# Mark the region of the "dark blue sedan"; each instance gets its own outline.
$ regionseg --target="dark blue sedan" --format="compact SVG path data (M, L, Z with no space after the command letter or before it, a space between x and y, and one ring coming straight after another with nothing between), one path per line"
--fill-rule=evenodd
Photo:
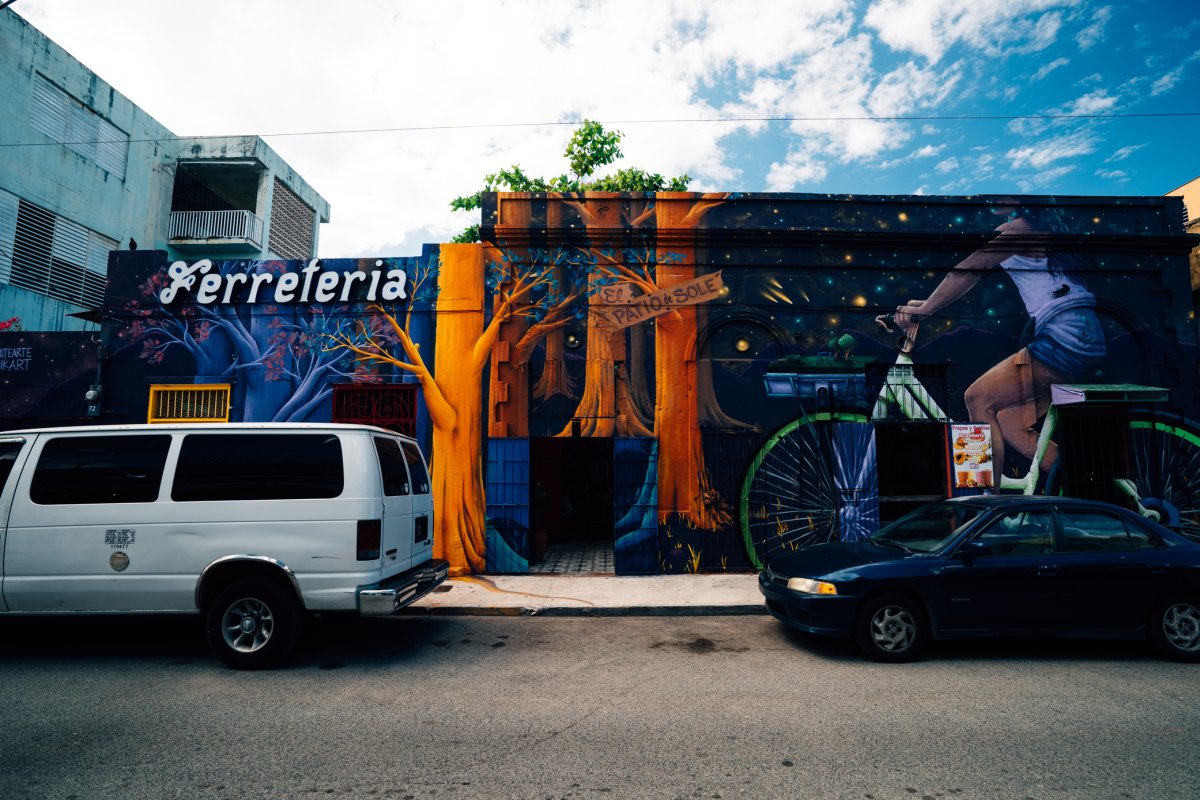
M1066 498L985 495L929 504L889 525L867 540L816 545L772 557L758 582L771 615L805 632L853 639L869 658L890 663L917 659L930 639L994 635L1147 638L1160 654L1177 660L1200 661L1200 542L1114 505Z

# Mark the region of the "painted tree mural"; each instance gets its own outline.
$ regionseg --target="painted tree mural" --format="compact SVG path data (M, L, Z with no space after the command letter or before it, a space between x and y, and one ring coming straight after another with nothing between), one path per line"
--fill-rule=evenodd
M328 352L322 345L325 338L356 329L355 316L346 305L321 305L287 306L275 303L240 307L230 304L203 305L194 303L164 305L158 298L167 281L165 273L155 273L139 286L142 296L130 301L123 312L132 319L120 336L139 342L141 359L153 364L161 362L171 350L183 350L194 362L196 375L209 379L236 379L244 385L243 421L305 421L323 413L332 392L331 378L357 379L364 375L344 353ZM234 274L283 273L287 264L281 261L220 261L213 266L222 277Z
M450 562L452 574L461 575L484 571L486 530L481 421L483 410L482 376L504 323L514 319L533 318L543 321L570 297L555 291L553 264L515 264L510 261L488 261L480 244L448 244L441 248L441 263L437 272L437 346L432 369L410 335L411 317L400 318L377 308L399 346L400 353L369 329L331 334L327 348L333 352L350 353L359 364L385 363L414 374L420 383L433 426L432 475L435 509L435 555ZM490 290L499 298L489 321L485 319L486 292Z

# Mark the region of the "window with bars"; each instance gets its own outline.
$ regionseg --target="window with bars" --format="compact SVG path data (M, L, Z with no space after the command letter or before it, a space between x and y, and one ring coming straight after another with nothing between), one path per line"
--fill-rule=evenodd
M108 254L117 247L117 242L14 195L0 190L0 281L44 295L90 308L102 306L105 292Z
M417 384L340 384L334 386L333 399L332 421L341 423L366 424L390 429L411 437L416 435L417 397Z
M231 384L168 384L151 386L147 422L152 423L185 422L228 422Z
M108 172L123 180L125 176L128 151L128 134L108 122L40 74L35 74L34 79L30 121L33 127L82 156L89 159Z

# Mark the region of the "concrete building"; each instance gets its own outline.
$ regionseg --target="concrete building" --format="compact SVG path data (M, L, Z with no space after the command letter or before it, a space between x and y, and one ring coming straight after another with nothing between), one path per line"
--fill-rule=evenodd
M8 331L49 332L96 329L95 311L103 302L109 252L134 247L167 251L169 258L306 259L316 254L320 223L329 221L330 205L259 137L185 138L174 134L18 15L10 10L0 12L0 164L0 323Z

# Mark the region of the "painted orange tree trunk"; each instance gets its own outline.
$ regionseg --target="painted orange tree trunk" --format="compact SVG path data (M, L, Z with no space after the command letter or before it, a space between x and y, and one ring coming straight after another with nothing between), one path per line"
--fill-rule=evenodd
M660 524L676 514L694 527L712 530L731 522L731 515L712 488L705 463L699 421L697 363L692 354L697 333L697 307L680 307L656 320L655 358L656 391L655 428L659 443L658 492ZM696 278L694 232L705 214L724 199L724 195L707 195L690 203L660 194L656 209L657 226L661 240L658 247L657 285L664 288Z
M610 437L617 436L652 436L653 432L642 421L628 387L628 371L617 364L626 360L625 331L613 329L607 322L608 317L598 309L602 305L597 287L622 272L618 257L610 255L598 261L589 278L588 298L587 343L584 386L575 413L579 425L576 431L574 421L560 432L560 436ZM644 212L632 219L634 213L642 210L640 206L629 206L618 193L589 192L579 198L564 201L579 212L590 242L605 242L614 230L621 230L623 225L635 226L650 215Z
M452 418L430 416L433 423L432 444L432 477L435 508L435 556L449 561L453 575L484 571L486 527L482 445L482 374L493 344L484 334L485 275L482 248L478 245L443 245L437 305L437 337L433 379L425 378L422 383L429 407L429 387L436 388L454 413Z

